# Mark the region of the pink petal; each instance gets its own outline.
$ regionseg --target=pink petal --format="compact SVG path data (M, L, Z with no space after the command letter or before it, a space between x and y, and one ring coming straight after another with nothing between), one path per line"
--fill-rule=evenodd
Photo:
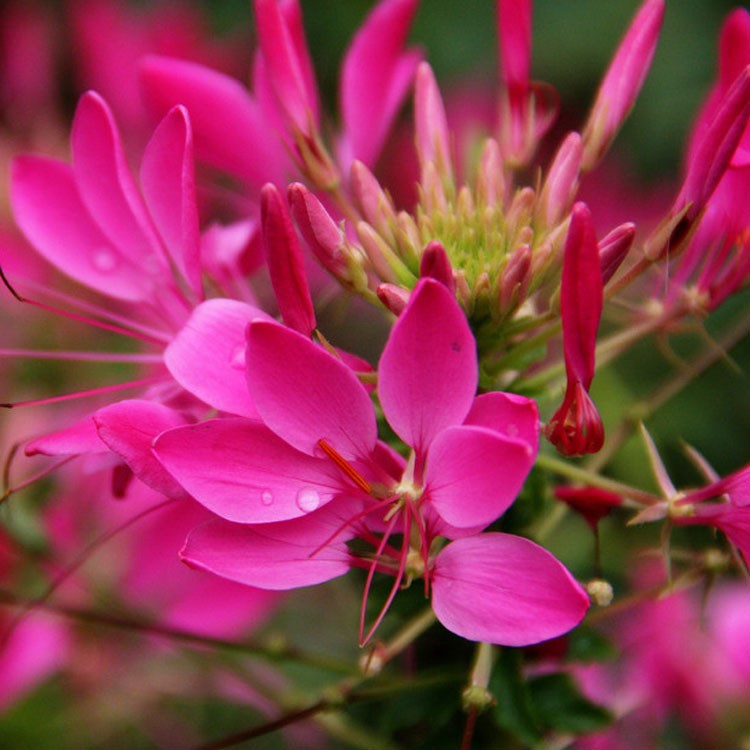
M187 113L184 107L174 107L161 122L151 138L144 152L140 175L144 195L148 203L151 215L167 247L170 257L198 299L203 298L201 275L198 213L196 201L192 133Z
M228 520L245 523L265 523L301 517L326 504L337 494L348 489L331 462L306 455L292 448L261 423L241 418L224 418L170 430L160 435L154 442L154 452L163 465L192 496L211 511Z
M198 158L215 167L237 176L258 187L270 180L277 182L282 181L288 159L280 137L273 128L268 128L264 114L245 87L232 78L195 63L151 55L141 62L141 79L146 98L153 110L160 115L175 104L182 104L189 110L195 141L196 154ZM231 138L227 137L227 123L232 123Z
M248 381L252 398L263 421L277 434L291 445L309 455L320 455L318 441L323 439L344 458L363 458L371 454L377 439L377 430L374 410L368 393L348 366L301 334L277 324L258 321L251 325L248 334Z
M48 456L65 455L76 455L86 453L107 453L107 447L103 442L98 433L92 415L90 415L59 431L53 432L31 441L26 445L25 453L30 456L39 454Z
M408 444L422 454L434 437L445 427L462 423L470 408L476 391L478 373L475 342L463 312L454 298L440 282L427 278L418 283L404 312L395 323L380 360L378 390L385 415L395 432Z
M498 0L498 36L500 43L500 73L505 86L511 93L511 99L515 99L517 95L525 94L529 79L532 33L532 0Z
M235 300L225 299L211 299L197 306L188 320L165 351L164 358L167 368L181 386L204 402L221 411L252 417L258 415L249 396L246 382L245 333L248 324L255 319L271 320L269 316L259 309Z
M75 280L110 297L132 301L145 299L152 291L151 280L128 256L115 247L92 220L78 193L70 167L59 161L43 157L23 156L13 160L11 186L14 217L25 236L44 258Z
M476 397L470 411L463 424L485 427L493 430L509 438L522 441L528 446L535 455L538 448L540 425L537 406L534 400L520 395L502 392L490 392Z
M200 524L215 517L195 501L187 499L165 507L141 520L129 533L128 564L123 577L119 582L118 592L128 604L155 612L162 624L209 636L226 638L247 635L249 629L255 629L264 622L273 607L279 600L279 594L245 586L205 573L192 570L182 563L178 554L191 530Z
M161 404L149 401L133 399L119 402L98 410L93 417L100 438L110 449L121 457L137 477L149 486L161 493L170 497L181 497L185 493L153 455L151 449L153 441L161 432L187 423L186 418L181 414Z
M720 86L726 91L742 71L750 62L750 11L746 8L738 7L727 16L722 27L719 45L719 72Z
M559 636L569 631L580 622L589 606L588 597L566 568L550 553L525 538L499 533L488 533L451 542L435 559L432 587L432 606L439 621L449 630L467 639L509 646L525 646Z
M287 0L283 3L273 0L255 0L254 5L258 36L267 71L280 104L296 127L302 132L309 135L310 124L317 124L318 108L316 91L309 54L305 45L299 6L296 0Z
M282 523L250 526L229 523L221 520L210 521L196 528L189 536L180 557L190 565L238 582L264 589L285 590L322 583L347 573L350 566L347 548L343 540L324 544L334 533L343 520L324 509L305 518Z
M433 73L428 63L422 62L419 67L416 79L415 106L416 141L420 162L424 167L426 162L433 162L441 173L451 174L451 164L450 137L444 105Z
M282 317L286 324L309 337L316 327L316 320L302 254L294 227L286 203L275 186L269 183L261 190L261 211L264 241L269 272Z
M430 445L426 461L424 498L445 522L459 528L474 528L489 525L507 510L518 494L533 464L535 453L523 442L508 439L486 428L461 426L448 428L437 435Z
M0 653L0 673L4 677L0 681L0 711L4 711L12 703L63 667L70 651L70 641L68 629L63 621L38 612L24 613L23 619L4 643L4 647Z
M348 151L343 168L347 170L350 161L357 159L373 167L394 118L410 86L421 55L414 51L403 51L406 38L419 0L384 0L375 7L354 37L343 61L340 87L344 132Z
M147 271L154 267L166 269L166 262L152 223L127 163L122 142L113 116L105 102L97 93L89 92L82 96L77 107L71 134L71 147L73 158L73 171L80 195L90 214L110 240L137 265Z

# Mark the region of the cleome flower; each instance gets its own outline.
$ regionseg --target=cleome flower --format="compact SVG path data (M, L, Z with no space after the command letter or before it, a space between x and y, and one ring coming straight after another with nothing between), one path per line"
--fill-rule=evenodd
M421 577L437 618L451 631L469 639L513 645L531 644L564 633L580 621L589 604L585 594L569 573L551 554L527 539L498 532L481 533L513 503L535 459L540 428L535 404L528 398L497 392L475 396L477 383L476 346L464 315L451 293L435 279L421 280L389 337L378 366L378 395L387 424L410 451L406 460L378 438L377 415L367 391L347 365L299 333L275 323L256 321L248 329L248 384L261 421L236 418L209 421L165 431L154 441L154 454L188 493L220 517L193 530L181 555L188 564L259 588L286 589L315 584L345 574L352 566L367 570L360 625L360 642L369 640L401 586ZM385 604L369 630L365 626L366 597L377 572L395 577Z

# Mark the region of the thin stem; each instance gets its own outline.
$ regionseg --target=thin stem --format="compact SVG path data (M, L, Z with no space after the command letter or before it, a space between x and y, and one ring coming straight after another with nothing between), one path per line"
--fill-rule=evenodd
M382 666L408 647L423 633L433 625L436 621L435 615L431 607L427 607L421 613L411 620L385 645L377 650L378 658Z
M679 371L660 387L655 390L647 399L631 407L619 426L608 438L603 449L586 463L586 469L593 472L605 465L624 442L640 424L676 395L699 375L720 359L750 333L750 319L744 316L718 341L718 345L708 350L691 362L691 367Z
M196 750L223 750L270 733L296 722L309 718L331 707L328 701L321 699L308 707L288 713L274 720L223 738L217 741L199 746Z
M115 615L79 607L44 601L33 605L43 610L75 621L103 626L150 636L162 636L199 647L204 647L264 657L272 661L296 661L339 674L352 674L354 670L350 664L324 658L301 651L295 648L272 643L268 645L256 642L237 642L204 635L158 623L123 615ZM0 605L25 608L29 605L28 601L8 591L0 589Z
M537 459L537 465L555 473L566 477L572 480L607 490L643 505L651 505L659 502L660 498L652 494L632 487L616 480L602 476L584 467L576 465L547 454L538 454Z

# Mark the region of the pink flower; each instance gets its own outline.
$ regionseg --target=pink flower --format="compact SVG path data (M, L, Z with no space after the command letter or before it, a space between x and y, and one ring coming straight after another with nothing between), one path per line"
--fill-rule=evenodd
M712 526L722 531L733 545L740 550L746 561L750 561L750 465L741 469L706 486L687 493L676 501L671 515L673 523L677 525L705 525ZM721 498L718 502L710 503L704 502L713 498Z
M159 113L179 102L187 105L194 123L198 155L206 162L234 175L256 188L269 181L280 185L295 173L284 141L291 145L294 160L321 188L347 174L354 158L374 164L391 124L411 84L420 55L415 50L403 50L407 33L417 6L417 0L380 0L356 35L343 61L340 89L344 129L335 142L336 160L332 162L320 137L318 91L303 32L301 12L297 0L255 0L260 48L254 68L254 92L247 91L238 81L196 63L156 56L147 57L142 64L142 81L149 106ZM233 137L227 140L224 123L234 122Z
M537 450L538 422L533 401L499 392L476 397L477 367L474 341L460 308L448 290L433 278L421 280L393 329L379 362L378 391L383 411L393 431L412 449L407 462L378 439L375 414L368 394L349 367L302 335L273 323L253 322L248 332L248 355L255 364L247 371L251 394L263 422L224 419L167 431L155 441L155 455L190 494L222 517L192 531L182 555L189 564L250 585L281 590L317 583L344 574L352 565L368 569L366 591L377 571L396 576L386 605L364 637L364 600L360 637L367 641L402 583L422 576L437 616L452 631L469 638L517 645L546 639L567 631L579 621L588 606L587 598L564 567L544 550L528 540L499 533L477 534L509 508L525 480ZM360 556L345 543L356 536L374 548L373 554ZM400 534L400 547L390 541Z

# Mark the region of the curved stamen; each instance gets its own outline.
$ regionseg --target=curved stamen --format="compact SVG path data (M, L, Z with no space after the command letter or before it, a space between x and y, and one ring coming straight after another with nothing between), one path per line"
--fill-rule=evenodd
M28 304L48 312L98 328L147 342L162 345L166 343L167 339L157 338L131 330L83 316L73 312L64 310L48 304L22 296L14 288L8 280L1 266L0 267L0 279L16 300L20 302Z
M36 406L66 401L133 388L156 383L164 379L162 375L149 377L111 385L93 389L64 394L43 399L0 403L0 407L9 409L25 406Z
M375 570L374 563L378 560L380 549L369 572L362 603L360 617L360 646L365 645L370 639L379 626L393 601L404 577L409 551L409 540L411 529L411 515L405 512L402 516L403 526L402 531L403 539L398 568L394 581L384 604L374 622L364 638L362 636L366 611L366 604ZM384 534L384 542L389 537L396 520L395 515Z
M163 358L160 354L100 352L90 351L67 351L20 349L0 349L0 356L7 357L30 359L67 361L103 362L112 363L140 363L145 364L162 362Z

